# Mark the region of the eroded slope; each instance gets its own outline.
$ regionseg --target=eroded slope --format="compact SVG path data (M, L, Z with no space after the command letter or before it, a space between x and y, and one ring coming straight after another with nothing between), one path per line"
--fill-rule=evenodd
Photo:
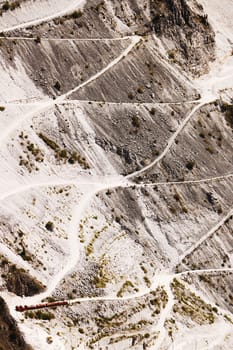
M1 243L1 290L27 340L35 349L135 349L165 349L175 346L185 350L189 346L219 346L228 350L232 345L232 295L230 286L232 279L232 244L231 240L232 202L232 93L230 79L232 69L230 53L216 67L219 79L215 79L213 70L196 83L189 76L207 73L209 61L214 59L214 33L201 6L195 1L165 0L161 1L101 1L75 2L69 9L64 2L42 2L23 1L17 9L4 12L2 20L5 37L1 39L2 75L1 103L2 131L0 135L1 149ZM36 303L64 298L70 302L67 308L16 313L15 305ZM17 21L13 22L13 11L17 11ZM34 14L32 10L37 8L44 11Z

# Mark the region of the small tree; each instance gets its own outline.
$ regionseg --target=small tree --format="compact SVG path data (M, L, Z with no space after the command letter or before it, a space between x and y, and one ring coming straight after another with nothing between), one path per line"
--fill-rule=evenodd
M46 229L51 232L54 230L54 226L53 222L49 221L48 221L45 226Z
M75 19L80 18L82 15L83 14L81 10L77 10L79 11L75 10L71 15L72 18Z
M58 81L57 81L54 86L55 89L59 91L61 90L61 83Z
M3 4L2 8L4 11L8 11L10 9L10 5L8 1L7 1Z
M41 41L41 38L38 34L36 38L35 37L35 41L38 45Z

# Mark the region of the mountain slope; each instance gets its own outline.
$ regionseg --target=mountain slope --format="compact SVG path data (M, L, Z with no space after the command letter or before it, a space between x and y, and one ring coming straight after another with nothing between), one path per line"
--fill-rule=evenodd
M233 325L231 284L232 280L232 128L233 66L230 22L221 5L218 15L224 16L222 28L216 25L218 5L204 1L184 0L75 1L25 0L15 7L11 0L8 10L4 5L0 22L2 33L1 37L0 140L0 196L1 202L0 239L1 271L0 283L2 295L26 340L35 349L101 349L110 350L173 349L230 349L233 343L232 332ZM68 306L18 313L15 305L32 305L47 301L68 300ZM27 348L21 337L14 349ZM4 339L3 349L12 346ZM4 322L9 325L13 322L10 316ZM229 0L223 3L231 9ZM227 45L220 45L222 38Z

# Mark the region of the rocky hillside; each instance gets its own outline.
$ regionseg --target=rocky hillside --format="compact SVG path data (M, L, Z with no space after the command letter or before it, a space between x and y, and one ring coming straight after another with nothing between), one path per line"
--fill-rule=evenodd
M233 66L230 0L224 0L223 6L203 0L102 0L73 1L59 0L23 0L1 2L0 31L0 131L0 213L0 289L10 313L2 300L4 338L0 342L1 349L29 349L23 339L34 349L162 350L169 349L231 349L233 345L232 282L233 263L232 220L232 194ZM68 306L18 313L15 305L34 305L44 301L68 300Z

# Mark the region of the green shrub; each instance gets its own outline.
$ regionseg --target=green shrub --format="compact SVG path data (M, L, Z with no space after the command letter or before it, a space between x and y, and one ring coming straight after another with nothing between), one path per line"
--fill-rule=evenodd
M8 1L6 1L2 6L2 10L7 11L10 9L10 5Z
M66 150L64 149L59 152L59 156L62 158L67 158L68 154Z
M104 1L102 1L98 4L97 4L95 8L97 12L99 12L102 6L103 8L104 4Z
M191 160L187 162L186 167L187 169L191 171L194 167L195 165L195 161Z
M150 111L151 116L152 115L155 115L156 111L156 110L153 106Z
M171 50L169 50L168 53L168 58L171 60L175 60L175 51Z
M138 87L137 90L137 91L139 94L143 94L143 88L142 87Z
M81 17L83 14L81 10L76 11L78 10L74 11L70 16L70 18L76 19Z
M56 81L55 85L54 83L54 88L59 91L61 90L61 83L58 81Z
M27 261L31 261L32 260L32 256L31 258L30 254L27 253L24 247L25 246L22 246L22 250L19 254L22 258L23 260Z
M14 10L19 7L20 7L20 2L18 1L14 1L14 2L10 4L10 10Z
M52 149L55 150L59 149L59 147L55 142L50 139L45 135L41 133L39 133L39 136L47 145L48 146Z
M39 35L37 35L37 36L34 40L38 45L41 41L41 39Z
M225 108L225 116L228 123L233 127L233 104L231 105L225 105L224 110Z
M26 317L42 320L50 320L55 318L54 314L53 313L46 311L39 310L35 311L29 311L25 313Z
M134 96L132 92L129 92L128 94L128 98L131 100L133 100Z
M54 230L54 226L53 222L49 221L48 221L45 226L46 229L51 232Z
M140 126L140 120L138 116L133 116L132 119L132 125L137 128L141 127Z

